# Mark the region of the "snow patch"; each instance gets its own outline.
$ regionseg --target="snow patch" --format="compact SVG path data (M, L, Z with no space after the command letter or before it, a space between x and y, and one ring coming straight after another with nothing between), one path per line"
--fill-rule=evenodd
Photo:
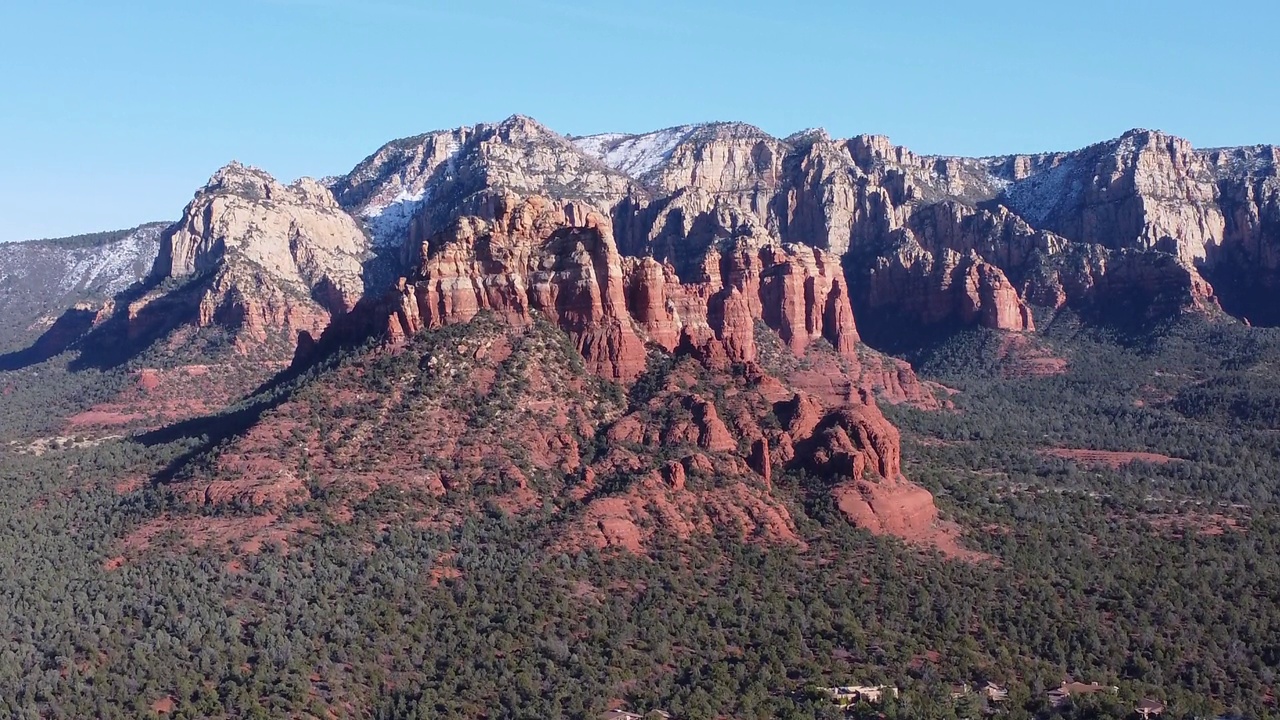
M1040 227L1047 220L1057 214L1060 208L1069 208L1078 204L1092 175L1091 166L1086 166L1079 154L1068 155L1059 165L1030 176L1005 187L1002 197L1005 204L1034 227Z
M424 188L416 192L402 190L393 198L385 202L370 203L361 213L361 217L372 238L373 245L380 248L398 245L403 239L413 218L421 207L428 201L430 193Z
M1280 169L1280 147L1269 145L1212 148L1196 151L1208 162L1215 167L1219 174L1231 178L1242 178L1264 176L1275 176Z
M440 164L424 168L418 168L411 171L402 166L393 176L394 181L387 190L371 199L360 212L359 216L371 236L373 246L377 248L398 247L403 243L412 220L431 199L432 189L425 180ZM455 138L451 136L445 143L445 156L442 162L447 168L446 177L455 175L457 160L464 146ZM390 190L399 186L395 195L385 197Z
M66 264L59 282L60 289L66 293L91 288L106 294L113 295L125 289L137 279L136 268L140 260L153 258L158 250L159 237L162 230L159 226L139 228L120 240L97 247L77 249L65 255Z
M573 139L573 144L580 150L600 160L610 167L634 178L640 178L654 171L671 157L676 147L690 136L699 126L685 125L639 135L609 133Z

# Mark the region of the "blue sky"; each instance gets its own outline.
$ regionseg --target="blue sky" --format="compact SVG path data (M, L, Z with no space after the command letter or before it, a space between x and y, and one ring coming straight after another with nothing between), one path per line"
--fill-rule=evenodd
M343 173L387 140L440 128L527 114L561 132L643 131L694 121L743 120L780 135L817 125L840 137L874 131L924 153L987 154L1076 148L1138 126L1158 128L1186 137L1198 146L1280 142L1280 10L1274 2L1231 0L1202 2L1127 0L865 2L861 0L633 0L625 3L530 0L448 3L393 0L12 0L0 4L0 241L110 229L178 217L184 204L213 171L232 158L259 166L284 179Z

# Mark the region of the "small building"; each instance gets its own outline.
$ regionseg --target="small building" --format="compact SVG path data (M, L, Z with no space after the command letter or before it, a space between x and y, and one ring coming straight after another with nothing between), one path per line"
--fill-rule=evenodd
M960 700L968 696L971 692L971 687L966 683L959 684L950 686L950 698L953 700Z
M845 707L861 702L877 704L883 701L886 696L897 698L899 694L898 687L881 685L872 686L852 685L826 688L819 688L829 694L835 704Z
M1162 715L1165 710L1165 706L1158 701L1150 699L1142 699L1135 708L1135 713L1145 720Z
M980 692L986 697L989 702L997 703L1006 701L1008 697L1008 692L1007 688L998 685L992 682L987 682Z
M604 712L598 716L599 720L643 720L642 716L638 714L624 710L618 709Z
M1095 682L1086 684L1079 682L1072 681L1062 683L1060 687L1047 693L1050 703L1056 707L1066 704L1071 697L1095 694L1101 692L1117 693L1119 688L1115 686L1105 686Z

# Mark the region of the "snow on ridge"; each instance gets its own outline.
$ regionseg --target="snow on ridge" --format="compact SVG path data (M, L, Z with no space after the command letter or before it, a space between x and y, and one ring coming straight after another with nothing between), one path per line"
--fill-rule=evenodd
M438 163L423 167L414 164L412 168L401 165L385 185L383 190L369 200L357 216L364 224L371 237L374 248L397 247L403 243L408 227L421 208L431 201L430 175L443 164L447 171L447 176L452 177L456 171L458 158L462 153L464 145L453 134L444 141L444 158ZM389 194L396 190L396 195Z
M1032 175L1020 181L1014 182L1005 187L1002 196L1005 204L1036 228L1056 214L1059 208L1077 203L1091 174L1090 169L1077 153L1067 156L1060 164Z
M1280 169L1280 147L1269 145L1254 145L1252 146L1242 146L1207 148L1196 151L1198 155L1206 160L1221 173L1225 173L1229 177L1250 177L1260 175L1275 175Z
M418 174L408 174L403 167L394 178L395 184L391 187L398 187L398 192L392 197L373 197L358 214L371 236L373 246L377 248L397 247L404 241L404 237L413 218L431 199L432 189L423 182L438 165L434 165ZM454 174L458 157L465 146L451 135L445 143L445 157L441 164L446 165L449 177Z
M605 133L571 139L571 143L580 150L596 158L603 159L610 148L625 140L637 137L638 136L619 133Z
M428 189L424 188L412 193L402 189L397 195L388 201L370 203L360 214L371 236L374 247L385 247L397 245L420 207L426 203L430 195Z
M684 125L644 134L634 135L611 133L572 139L573 144L582 151L599 159L612 168L634 178L639 178L652 172L669 159L677 146L691 135L700 126Z
M158 251L162 226L145 226L137 229L118 241L97 247L82 250L69 257L70 262L59 286L65 291L88 288L99 288L101 292L113 295L125 289L137 279L135 269L140 261L145 261L147 267Z

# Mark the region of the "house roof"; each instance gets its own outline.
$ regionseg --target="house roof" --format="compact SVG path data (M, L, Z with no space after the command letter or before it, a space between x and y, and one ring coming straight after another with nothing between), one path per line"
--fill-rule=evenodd
M1113 690L1113 686L1108 686L1100 685L1096 682L1087 684L1080 682L1064 682L1057 691L1067 695L1076 694L1088 694Z
M602 713L598 716L599 720L642 720L642 716L638 714L623 710L611 710Z

